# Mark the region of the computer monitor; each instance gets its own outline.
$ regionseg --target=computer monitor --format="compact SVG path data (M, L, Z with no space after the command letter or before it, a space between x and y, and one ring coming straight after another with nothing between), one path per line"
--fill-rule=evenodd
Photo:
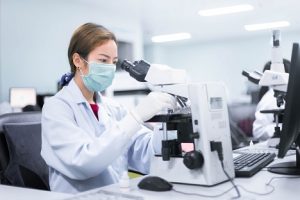
M280 139L278 155L279 158L283 158L294 142L296 146L296 161L288 162L284 162L272 165L267 169L271 172L282 174L296 175L300 175L300 149L299 151L300 143L300 138L299 134L300 130L300 48L298 43L294 43L292 50L291 64L288 85L286 96L285 109L283 119L282 130L280 135Z
M54 93L45 93L41 94L37 94L37 105L41 108L42 108L45 102L46 101L51 97L55 95Z
M16 108L22 108L27 105L36 105L36 92L35 88L26 88L12 87L14 88L10 88L10 103L11 107Z

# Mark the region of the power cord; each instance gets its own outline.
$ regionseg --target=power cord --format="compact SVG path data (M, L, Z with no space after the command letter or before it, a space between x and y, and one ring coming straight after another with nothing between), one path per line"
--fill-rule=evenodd
M220 197L232 190L234 187L232 187L223 192L219 194L213 195L209 195L197 193L189 193L181 191L175 190L174 188L172 189L174 192L186 195L197 196L211 198L215 198Z
M241 197L240 192L237 186L234 182L233 180L228 174L225 170L224 164L223 161L224 157L223 154L222 143L220 142L211 141L211 151L217 151L219 160L220 160L222 167L222 169L224 173L230 182L232 183L233 187L230 188L219 194L214 195L210 195L195 193L189 193L176 190L173 188L172 190L175 192L186 195L200 196L201 197L216 198L222 196L227 193L233 189L235 189L237 193L237 196L232 198L232 199L236 199Z
M201 196L199 197L215 198L220 197L231 191L233 189L235 189L237 196L236 196L231 199L237 199L241 197L241 195L239 189L240 188L249 193L261 196L265 196L270 194L275 191L275 187L271 184L273 180L278 179L300 179L300 176L292 177L288 176L284 177L272 177L265 185L271 188L271 190L267 192L263 193L262 193L251 191L245 188L244 186L240 185L236 185L233 180L228 174L225 169L223 161L224 160L222 144L223 143L219 142L211 141L211 151L217 151L218 155L218 157L221 163L222 169L224 173L233 186L233 187L230 188L219 194L214 195L210 195L195 193L189 193L181 191L175 190L174 188L172 189L174 192L186 195Z
M261 193L248 190L244 187L240 185L236 185L241 188L245 191L249 193L251 193L257 195L263 196L268 195L275 191L275 187L272 185L271 184L272 181L276 179L300 179L300 176L291 177L290 176L286 176L282 177L272 177L265 185L272 188L271 189L269 192Z
M223 163L224 158L222 144L222 142L218 141L219 142L213 141L210 142L211 146L210 144L211 148L211 151L217 151L218 157L221 163L222 169L224 173L233 186L233 187L235 190L237 194L237 196L232 198L232 199L236 199L241 197L241 196L240 192L237 186L234 182L233 180L228 174L225 169L224 162Z
M264 196L268 195L275 191L275 187L272 185L271 184L272 181L276 179L300 179L300 176L295 177L291 177L287 176L288 177L272 177L265 185L271 188L271 190L267 192L263 193L262 193L251 191L245 188L244 186L240 185L236 185L236 187L240 188L247 192L255 195ZM225 191L219 194L215 195L208 195L196 193L189 193L175 190L174 188L173 191L181 194L188 195L192 195L196 196L212 198L216 198L224 195L233 189L235 188L233 186Z
M235 190L237 194L237 196L232 198L233 199L237 199L241 197L240 191L239 190L237 186L234 182L233 180L228 174L225 170L224 164L223 161L221 161L222 169L224 173L227 177L229 181L230 181L233 186L233 187Z

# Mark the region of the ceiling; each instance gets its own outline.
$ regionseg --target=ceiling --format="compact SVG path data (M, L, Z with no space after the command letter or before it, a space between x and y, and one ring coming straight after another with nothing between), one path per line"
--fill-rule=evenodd
M228 38L242 37L263 34L269 34L269 31L263 31L249 32L244 29L244 25L248 24L263 23L285 20L289 21L291 25L281 29L286 32L295 31L300 31L300 0L109 0L84 0L85 3L91 3L100 7L107 12L112 14L117 17L125 17L139 20L143 30L144 42L148 43L153 35L177 33L178 32L189 32L192 36L192 41L198 40L203 41ZM247 12L220 16L206 17L202 17L196 13L201 9L206 9L227 6L237 5L238 4L250 4L254 6L254 10Z

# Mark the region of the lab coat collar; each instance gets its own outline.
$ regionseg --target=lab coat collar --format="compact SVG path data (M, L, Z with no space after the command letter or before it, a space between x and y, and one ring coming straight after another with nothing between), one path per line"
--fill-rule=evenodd
M74 98L75 103L86 103L88 104L87 100L86 100L77 84L75 82L73 78L68 85L67 87L68 89L72 94ZM100 92L95 92L96 98L96 102L97 104L102 102L102 96Z

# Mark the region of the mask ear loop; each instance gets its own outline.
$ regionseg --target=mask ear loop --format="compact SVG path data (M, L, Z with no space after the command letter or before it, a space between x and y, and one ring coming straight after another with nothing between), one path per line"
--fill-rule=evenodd
M77 67L77 68L79 71L81 77L84 77L85 76L82 71L80 67ZM81 59L89 65L89 62L82 57L80 56Z
M88 64L90 63L82 57L80 55L80 58Z
M81 77L84 77L85 76L82 71L80 67L77 68Z

